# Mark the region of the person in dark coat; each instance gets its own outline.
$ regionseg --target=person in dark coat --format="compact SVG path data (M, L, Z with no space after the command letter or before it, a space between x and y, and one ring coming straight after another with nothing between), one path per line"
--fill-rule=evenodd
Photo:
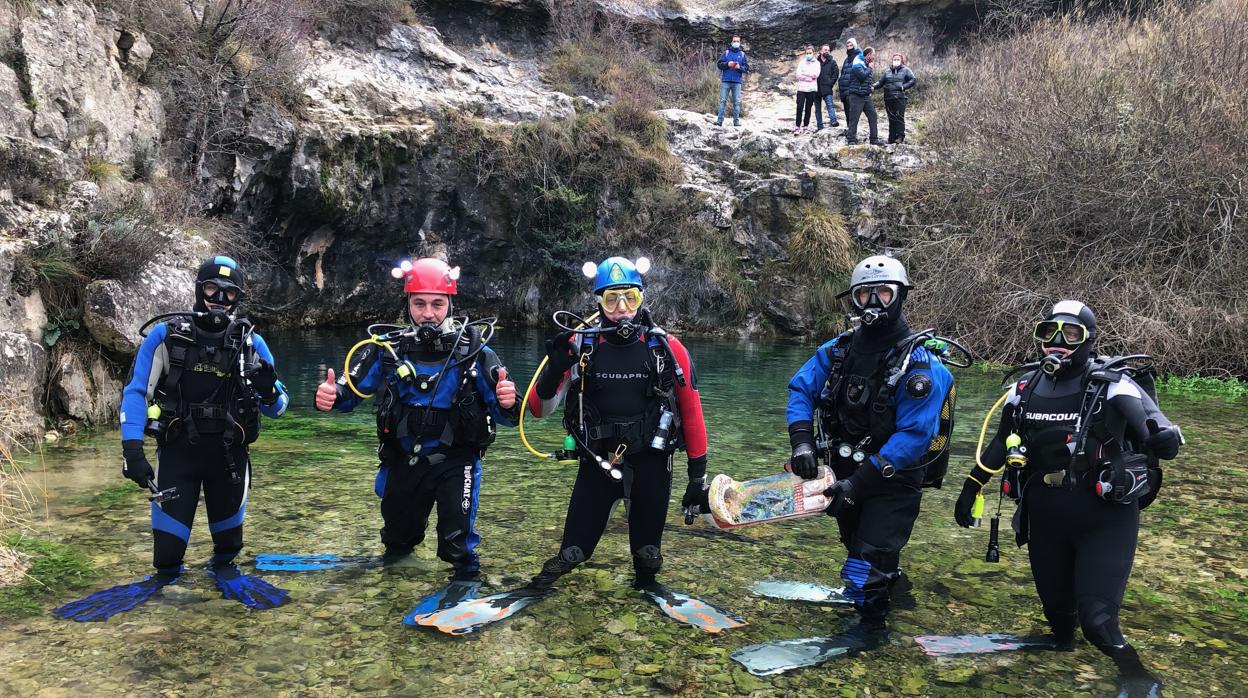
M872 101L873 72L862 52L857 49L857 42L851 38L847 43L847 58L842 67L839 85L847 116L847 144L852 145L858 144L857 127L860 116L865 112L868 118L870 144L878 145L877 119Z
M891 57L891 65L885 69L879 80L873 85L877 89L883 89L885 103L889 124L889 134L888 143L904 143L905 135L905 111L908 97L906 93L916 85L917 80L911 69L907 66L904 54L894 53Z
M815 103L815 111L817 127L816 131L822 130L824 126L822 108L826 106L830 126L834 127L839 126L838 116L834 105L833 98L840 72L838 67L830 52L830 46L825 44L821 46L818 58L820 65L820 73L817 80L818 98Z

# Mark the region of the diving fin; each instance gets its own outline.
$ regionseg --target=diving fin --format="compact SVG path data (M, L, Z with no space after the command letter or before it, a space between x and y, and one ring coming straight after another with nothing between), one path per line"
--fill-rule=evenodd
M255 556L255 566L257 570L288 572L317 571L332 569L368 569L381 567L393 561L385 556L371 555L355 555L341 556L334 554L289 555L281 554L260 554Z
M555 590L526 586L506 592L464 601L426 615L411 615L404 619L404 623L434 628L448 634L459 635L470 633L483 626L508 618L525 608L552 595Z
M709 633L718 633L725 630L744 626L748 624L744 619L723 609L680 592L669 589L661 584L656 583L645 587L641 590L644 596L657 604L666 615L681 622L691 625Z
M791 600L825 604L850 604L854 602L844 595L844 588L836 588L814 583L791 581L766 580L757 582L750 589L756 595L786 600Z
M416 618L447 609L462 602L472 600L476 598L481 585L481 581L452 581L430 594L423 597L402 621L406 625L416 625Z
M933 656L943 656L969 654L986 654L1004 651L1019 650L1056 650L1061 648L1051 635L1019 636L1008 634L992 633L990 634L973 634L953 636L919 636L914 639L926 654Z
M794 669L818 665L833 658L866 649L869 645L862 638L850 635L840 635L831 637L816 637L761 643L742 648L732 653L730 657L744 666L749 673L759 676L775 675Z
M237 601L255 610L267 610L285 605L290 599L287 591L271 584L258 577L243 574L237 565L232 563L212 565L208 571L221 592L222 598Z
M104 621L115 615L132 609L146 602L158 591L164 587L175 583L180 575L158 573L133 583L115 586L92 594L82 599L70 602L53 610L53 615L58 618L80 622Z

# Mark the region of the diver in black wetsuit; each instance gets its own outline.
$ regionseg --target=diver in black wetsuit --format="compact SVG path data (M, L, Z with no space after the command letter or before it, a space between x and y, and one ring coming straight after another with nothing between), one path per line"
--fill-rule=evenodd
M1057 645L1071 648L1077 623L1090 642L1116 662L1129 695L1146 695L1161 685L1146 669L1119 629L1118 615L1136 549L1140 509L1149 506L1162 482L1158 459L1173 460L1182 444L1181 432L1161 413L1149 392L1133 379L1126 364L1092 354L1097 332L1095 316L1085 304L1070 300L1057 303L1033 332L1045 355L1038 369L1025 374L1010 388L996 435L968 477L954 510L958 525L971 526L974 501L993 475L1007 469L1003 490L1020 503L1014 520L1018 545L1029 544L1029 556L1035 584Z

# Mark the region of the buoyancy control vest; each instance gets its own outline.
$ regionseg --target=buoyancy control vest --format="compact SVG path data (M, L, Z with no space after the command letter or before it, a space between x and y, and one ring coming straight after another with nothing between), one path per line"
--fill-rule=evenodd
M579 345L580 362L574 367L565 402L564 426L595 453L601 455L624 448L622 455L634 454L650 448L664 414L669 414L666 427L670 435L660 452L671 453L685 446L675 391L685 380L659 328L651 328L635 341L627 344L615 344L594 335L582 335Z
M1155 456L1145 451L1142 443L1135 443L1124 421L1107 413L1108 388L1125 377L1130 378L1148 399L1148 407L1157 411L1155 372L1151 365L1140 367L1127 365L1126 360L1140 357L1094 356L1083 371L1054 379L1034 370L1022 376L1016 384L1019 400L1015 415L1015 428L1027 450L1027 466L1021 469L1009 468L1006 474L1011 481L1010 496L1017 498L1030 476L1066 471L1063 483L1071 487L1115 463L1119 468L1124 460L1138 461L1147 469L1150 486L1141 500L1141 508L1147 507L1157 495L1161 485L1161 468Z
M166 336L163 342L169 365L154 390L153 401L160 414L148 420L145 432L159 442L184 437L193 445L205 438L218 439L228 446L236 443L251 444L258 438L260 424L258 396L244 377L246 370L258 361L252 342L253 324L245 318L234 318L223 332L210 334L200 330L189 317L166 322Z
M477 382L482 370L479 360L482 347L480 330L474 326L465 330L465 337L450 351L439 357L423 351L415 338L407 337L401 340L396 350L399 360L373 346L359 358L361 364L377 360L383 361L384 382L378 393L376 408L377 429L383 461L387 455L427 455L435 451L462 450L481 454L496 438L496 426Z
M852 468L880 449L896 431L896 399L898 389L905 389L902 380L910 370L930 367L929 360L914 360L914 352L930 340L942 341L928 330L907 337L881 351L855 357L856 361L849 361L854 331L844 333L825 349L832 370L817 403L817 420L820 430L819 444L826 461L837 471L844 472L846 465ZM924 468L922 487L940 488L948 468L957 394L956 383L951 385L941 405L938 429L922 459L914 468Z

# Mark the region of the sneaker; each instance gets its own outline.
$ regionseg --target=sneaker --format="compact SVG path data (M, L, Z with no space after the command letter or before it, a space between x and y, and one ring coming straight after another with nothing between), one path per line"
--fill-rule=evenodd
M858 145L860 141L854 140L847 140L847 145L852 146Z
M802 131L801 127L796 127L794 130L793 135L798 136L796 135L801 135Z
M823 126L817 126L815 130L814 129L814 133L818 133L825 129L824 128Z
M738 121L734 121L733 124L734 127L740 127L740 122Z
M717 121L715 125L718 127L722 127L723 126L723 122L721 121Z
M839 127L840 125L839 121L835 120L834 120L830 122L830 126L833 127Z

